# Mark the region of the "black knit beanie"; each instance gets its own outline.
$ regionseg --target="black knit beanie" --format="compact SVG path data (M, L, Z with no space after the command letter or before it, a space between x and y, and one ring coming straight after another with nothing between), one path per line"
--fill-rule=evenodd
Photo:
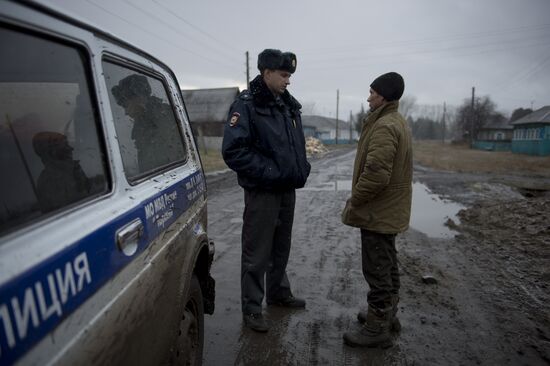
M369 86L380 95L384 97L388 101L399 100L403 94L404 90L404 81L401 75L395 72L390 72L380 76L373 81Z

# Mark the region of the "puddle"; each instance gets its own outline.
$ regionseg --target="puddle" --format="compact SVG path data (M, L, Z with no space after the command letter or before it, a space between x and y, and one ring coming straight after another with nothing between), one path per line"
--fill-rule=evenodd
M434 194L422 183L413 183L412 211L411 216L410 226L417 230L422 232L429 236L439 238L452 237L456 234L444 224L450 218L457 224L460 222L457 216L458 211L466 207L462 205L448 200L441 199L438 195ZM311 191L351 191L352 180L335 180L337 181L328 182L310 186L306 185L302 190Z
M445 222L450 218L457 224L460 222L457 213L465 206L452 201L443 199L433 193L423 184L416 182L413 185L412 209L410 226L417 230L422 232L431 237L441 238L452 237L457 233L445 226Z

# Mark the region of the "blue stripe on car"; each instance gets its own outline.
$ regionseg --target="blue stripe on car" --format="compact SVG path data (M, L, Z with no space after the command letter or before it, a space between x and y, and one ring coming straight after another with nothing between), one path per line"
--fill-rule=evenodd
M99 289L103 285L149 245L163 230L169 226L198 199L205 194L205 183L203 173L199 171L185 179L161 191L132 210L120 216L53 256L0 286L0 365L12 364L49 333ZM136 218L140 218L145 226L144 234L141 238L136 253L131 256L125 256L116 246L116 231Z

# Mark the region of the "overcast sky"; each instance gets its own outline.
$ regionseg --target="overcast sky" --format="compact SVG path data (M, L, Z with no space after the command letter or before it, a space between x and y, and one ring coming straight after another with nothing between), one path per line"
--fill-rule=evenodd
M249 50L251 80L258 72L256 65L258 53L265 48L276 48L297 53L298 67L291 79L290 92L316 114L334 117L336 110L336 89L340 91L339 117L347 120L351 111L357 113L368 96L369 84L382 73L396 71L402 74L406 82L405 95L415 96L417 104L458 105L471 96L471 88L475 87L477 96L489 95L501 112L508 113L519 107L536 109L550 104L550 0L462 0L338 1L290 0L274 1L244 0L219 1L203 0L41 0L63 8L66 12L88 20L115 35L146 50L169 65L174 71L182 88L210 88L246 85L245 52Z

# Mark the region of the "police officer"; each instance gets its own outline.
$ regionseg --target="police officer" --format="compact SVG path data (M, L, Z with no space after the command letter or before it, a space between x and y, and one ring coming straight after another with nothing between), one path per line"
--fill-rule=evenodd
M269 327L262 314L262 303L265 293L267 304L293 308L305 308L305 301L293 296L286 272L290 249L295 203L295 189L303 187L310 172L310 165L306 158L305 143L300 114L301 105L287 90L290 78L296 68L296 57L293 53L267 48L258 55L258 67L260 74L250 84L250 89L242 92L231 106L224 130L222 153L226 164L237 173L239 185L244 189L245 206L243 216L241 272L241 296L244 325L258 332L267 332Z

